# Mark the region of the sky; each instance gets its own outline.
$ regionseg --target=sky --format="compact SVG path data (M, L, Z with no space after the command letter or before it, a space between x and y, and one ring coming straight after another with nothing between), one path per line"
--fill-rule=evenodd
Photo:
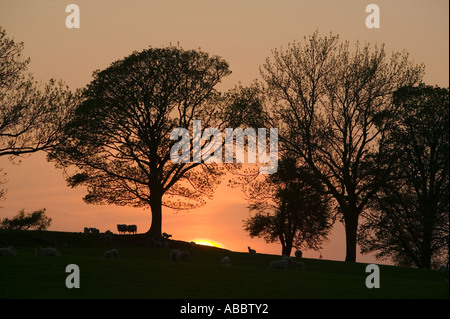
M259 78L259 68L271 54L271 50L286 47L288 43L303 40L317 30L320 35L336 34L352 43L384 44L388 53L406 50L414 61L425 65L424 83L445 87L449 86L449 2L445 0L398 0L394 1L332 0L226 0L131 0L0 0L0 26L6 30L7 36L25 44L23 55L31 58L29 70L37 81L47 82L51 78L64 80L72 90L83 87L91 81L93 70L106 68L114 61L149 47L161 47L179 43L184 49L199 49L223 58L229 63L232 74L223 80L217 89L226 90L241 82L244 86ZM103 232L107 230L117 232L116 224L136 224L139 232L146 232L151 225L150 209L85 204L82 200L85 190L81 188L72 189L67 186L62 172L46 160L44 153L37 153L12 161L6 157L0 158L0 166L7 175L7 197L0 205L0 218L13 217L21 208L30 211L45 208L52 221L50 231L82 231L84 227L96 227ZM266 244L262 239L250 238L243 228L243 220L249 217L248 206L239 189L230 189L225 182L218 189L214 198L203 207L189 212L163 209L163 231L173 235L173 239L190 241L200 239L211 240L232 251L247 251L247 245L262 253L281 254L281 244ZM304 257L345 260L345 237L342 224L337 223L322 251L304 251ZM366 28L366 6L372 3L377 4L380 10L380 28ZM67 4L76 4L80 10L80 28L66 28ZM357 262L391 263L376 260L373 255L357 255Z

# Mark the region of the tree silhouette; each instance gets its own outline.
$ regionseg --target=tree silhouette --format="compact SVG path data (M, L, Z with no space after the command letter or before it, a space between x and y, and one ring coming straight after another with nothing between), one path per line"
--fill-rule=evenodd
M268 108L267 122L273 127L278 127L279 132L280 150L284 152L291 152L320 179L334 200L345 225L346 245L346 261L354 262L356 258L356 246L358 219L369 201L385 181L392 163L384 157L383 143L384 133L390 122L390 113L393 107L392 94L400 87L417 83L422 76L422 66L416 66L411 63L407 53L394 53L388 60L383 46L356 46L353 52L347 42L340 43L338 36L320 37L316 31L304 44L293 42L284 50L274 50L272 58L268 58L260 71L265 83Z
M52 219L46 216L46 208L27 213L22 209L17 215L11 218L4 218L0 223L0 229L11 230L28 230L32 229L39 230L46 230L50 226Z
M69 118L77 98L77 94L73 94L62 82L57 83L53 79L41 87L26 70L31 59L22 57L23 43L17 43L12 39L8 38L5 30L0 27L0 156L7 156L13 158L24 154L28 154L43 150L48 150L56 144L63 127ZM0 190L0 199L4 197L6 190ZM3 176L0 180L0 184L5 183Z
M398 264L423 268L431 268L433 259L441 265L448 263L449 231L449 90L443 88L421 85L417 87L405 87L398 90L393 97L397 110L394 123L390 128L386 143L392 152L398 154L390 182L382 187L371 203L371 208L363 215L368 220L361 228L361 243L363 253L376 251L379 258L389 256Z
M162 206L178 209L190 209L204 204L204 196L211 197L223 170L218 164L192 161L195 155L193 136L189 137L190 163L173 163L170 156L171 149L177 141L170 139L171 132L177 128L192 130L194 120L201 120L202 127L220 127L220 98L214 87L229 73L228 65L221 57L211 56L199 50L184 50L176 45L164 48L150 48L116 61L103 71L95 71L93 80L84 91L82 103L78 106L74 119L66 128L66 133L60 147L48 157L64 167L75 166L78 170L67 178L69 186L87 185L88 194L83 199L88 203L127 205L138 207L151 208L152 221L148 234L155 237L161 237L162 217ZM202 141L202 150L208 145L208 141Z
M282 246L282 255L290 256L292 248L318 250L326 239L332 225L330 211L328 205L328 200L321 183L315 176L303 168L296 167L296 161L292 158L286 157L281 161L277 173L265 176L262 181L253 181L247 188L247 198L250 203L249 210L256 213L245 221L244 227L251 237L263 237L266 242L279 242Z

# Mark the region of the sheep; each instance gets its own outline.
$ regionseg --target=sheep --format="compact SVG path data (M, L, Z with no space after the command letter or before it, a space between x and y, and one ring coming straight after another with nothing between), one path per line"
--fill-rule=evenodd
M168 234L164 232L162 235L163 239L168 239L172 237L172 235L170 234Z
M302 251L300 250L296 250L295 253L295 257L299 259L303 258L302 257Z
M90 233L95 234L99 234L100 233L99 229L95 228L89 228L90 232Z
M250 256L255 256L256 254L256 250L250 248L250 246L248 246L248 249Z
M228 256L226 256L222 258L220 262L221 266L226 267L230 267L231 265L230 261L230 257Z
M104 253L103 257L106 258L117 258L119 254L117 249L111 249L113 250L109 250Z
M45 248L37 247L36 250L36 256L59 256L62 254L56 250L57 249L51 247Z
M17 248L11 245L12 246L10 246L6 248L0 248L0 256L16 256L17 250Z
M100 233L99 229L95 228L92 228L84 227L83 233L86 234L98 234Z
M180 261L181 257L181 252L178 250L172 250L170 253L170 261L175 262Z
M287 261L285 260L279 260L271 262L268 268L269 269L288 269L289 267L289 265Z

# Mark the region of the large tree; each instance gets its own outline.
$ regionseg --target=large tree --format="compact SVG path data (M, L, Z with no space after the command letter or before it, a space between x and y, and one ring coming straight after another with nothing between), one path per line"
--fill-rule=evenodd
M193 126L200 129L193 121L201 119L201 126L220 128L224 123L219 120L220 97L215 88L222 78L230 73L227 62L217 56L211 56L199 50L184 50L176 45L164 48L150 48L130 55L113 63L106 70L94 72L94 78L84 91L82 103L78 106L74 119L66 128L66 134L60 146L49 158L58 161L59 165L77 167L76 171L67 178L72 187L80 185L87 186L88 193L83 199L89 203L127 205L151 209L151 226L148 232L151 236L160 237L162 226L162 206L178 209L188 209L204 204L204 196L211 196L223 170L218 164L195 160L208 143L209 139L201 140L201 146L196 143L204 131L195 133ZM188 162L172 162L171 151L175 144L188 148ZM179 132L184 142L176 142ZM174 131L178 132L174 140L170 137ZM172 155L179 155L178 149ZM193 134L185 134L187 129Z
M13 158L25 154L29 154L39 151L47 151L57 144L63 127L70 117L77 99L78 95L73 93L61 82L51 80L44 86L35 81L27 69L30 59L23 57L22 53L24 45L16 42L7 36L5 30L0 27L0 156L6 156ZM0 199L4 196L6 190L0 190ZM7 181L1 177L0 184Z
M282 255L290 256L292 248L319 250L326 239L332 225L332 217L328 205L328 197L325 193L321 183L311 172L301 167L297 167L295 159L286 157L281 161L276 174L266 175L261 179L252 181L246 188L246 198L250 203L249 207L250 211L256 213L245 220L244 227L251 237L262 237L267 243L279 242L282 247Z
M393 153L398 154L390 182L383 186L371 202L371 209L363 215L367 220L361 230L362 252L377 252L378 258L389 257L398 264L423 268L431 268L433 260L441 265L448 263L449 231L449 90L443 88L421 85L417 87L403 87L394 94L394 102L398 108L386 142Z
M269 105L267 122L273 127L278 127L279 132L280 150L291 152L320 179L334 200L345 225L346 245L346 261L354 262L356 258L356 247L358 220L368 202L384 182L389 171L392 161L384 157L383 140L386 128L390 123L390 113L393 108L392 95L400 87L417 83L421 78L423 67L412 64L406 52L394 53L388 57L383 46L357 45L352 50L348 42L341 42L337 36L320 37L316 32L302 43L290 43L285 50L273 50L273 56L267 60L261 69Z

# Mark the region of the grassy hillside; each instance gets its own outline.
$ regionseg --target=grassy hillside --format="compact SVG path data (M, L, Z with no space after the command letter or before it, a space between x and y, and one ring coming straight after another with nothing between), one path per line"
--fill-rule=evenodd
M384 298L431 298L436 299L449 298L449 286L442 281L442 273L437 271L397 267L380 265L380 279L381 287L377 289L367 289L364 282L368 274L365 271L366 264L309 259L304 259L306 270L267 270L270 261L279 260L279 256L262 254L252 257L245 253L239 253L216 248L197 245L193 247L175 241L171 244L190 251L190 261L175 263L169 261L169 249L154 248L148 240L140 236L122 235L114 235L111 243L107 242L104 238L77 233L30 231L16 232L0 231L0 248L13 244L19 247L16 257L0 256L0 298L113 298L128 299L152 298L253 299L285 299ZM70 275L64 271L68 264L77 264L80 269L80 289L68 289L65 285L66 276ZM58 257L36 257L35 246L53 246L63 254ZM119 251L119 258L115 259L102 258L104 251L116 247ZM219 262L224 255L230 256L232 267L226 268L220 266Z

